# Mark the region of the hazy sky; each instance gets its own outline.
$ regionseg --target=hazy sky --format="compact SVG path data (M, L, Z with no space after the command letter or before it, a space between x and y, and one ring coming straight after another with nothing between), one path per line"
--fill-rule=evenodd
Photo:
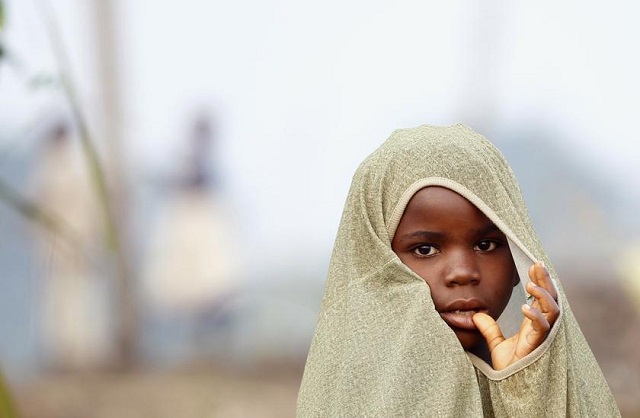
M613 6L594 1L493 1L489 2L361 1L302 2L293 0L220 2L139 0L116 2L119 52L126 151L136 179L168 169L182 152L192 114L205 105L211 111L218 126L220 159L233 218L241 231L239 253L256 266L284 266L330 250L352 173L360 161L398 127L464 122L487 134L507 127L513 132L519 126L539 126L554 133L615 182L638 186L640 149L634 130L640 92L640 60L636 52L640 29L635 21L640 7L633 1L618 2ZM0 133L13 138L62 100L54 92L28 89L27 81L37 74L56 72L38 4L45 0L6 0L5 42L20 60L20 68L0 66ZM68 48L84 105L89 109L99 104L100 90L97 85L91 1L51 0Z

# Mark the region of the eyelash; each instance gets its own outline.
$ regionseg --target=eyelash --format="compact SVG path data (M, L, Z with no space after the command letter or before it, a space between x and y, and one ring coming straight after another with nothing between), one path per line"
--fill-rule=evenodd
M434 256L436 254L440 253L440 250L435 246L431 244L419 244L411 249L411 252L416 256L422 258L426 258ZM501 244L500 242L495 240L486 239L478 242L474 247L474 249L483 253L487 253L495 251ZM479 246L486 243L490 244L489 245L489 249L484 250L480 249ZM429 250L427 254L420 253L418 249L424 249L425 247L429 247ZM435 250L435 252L431 254L431 250Z

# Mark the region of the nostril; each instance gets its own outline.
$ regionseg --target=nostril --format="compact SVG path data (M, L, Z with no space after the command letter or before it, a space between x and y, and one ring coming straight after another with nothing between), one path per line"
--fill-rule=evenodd
M457 272L453 271L446 277L446 281L447 285L451 286L458 285L477 285L481 282L480 277L475 271L467 271L460 269L459 268Z

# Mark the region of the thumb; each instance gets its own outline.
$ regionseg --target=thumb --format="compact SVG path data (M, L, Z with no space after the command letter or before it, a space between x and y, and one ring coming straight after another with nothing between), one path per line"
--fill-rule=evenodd
M476 313L472 318L474 323L487 342L488 347L490 352L492 352L496 346L503 342L505 338L497 322L490 316L484 313Z

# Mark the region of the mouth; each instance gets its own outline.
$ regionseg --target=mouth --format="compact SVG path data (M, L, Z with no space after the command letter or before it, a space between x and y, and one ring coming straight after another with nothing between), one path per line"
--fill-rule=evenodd
M472 319L473 315L480 312L487 313L488 311L479 300L458 300L449 304L443 309L439 311L441 317L451 328L455 328L469 330L476 330L476 327Z

